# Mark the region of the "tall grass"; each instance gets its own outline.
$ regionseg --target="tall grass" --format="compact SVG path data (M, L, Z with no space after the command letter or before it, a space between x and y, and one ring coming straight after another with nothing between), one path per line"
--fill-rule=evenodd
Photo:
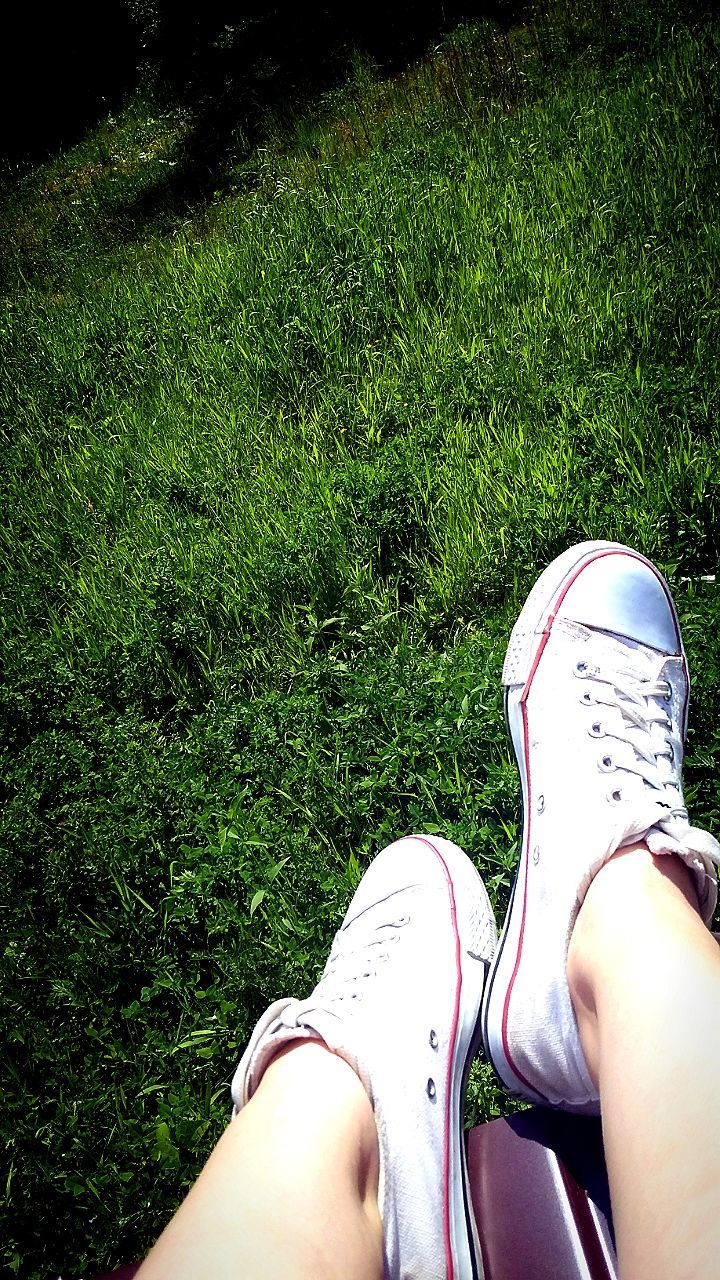
M47 193L59 170L34 177L29 203L14 206L19 242L2 315L3 524L2 842L6 1099L6 1265L23 1275L74 1275L140 1254L189 1183L227 1118L227 1082L248 1031L269 998L307 989L365 860L385 841L410 829L443 830L472 853L502 913L517 846L517 783L503 735L498 679L506 634L522 596L545 561L578 538L627 541L657 560L674 581L697 681L687 787L698 823L718 819L718 741L713 701L720 663L715 586L718 538L718 269L716 124L718 29L666 31L647 61L572 64L526 94L428 123L432 93L408 110L380 110L377 86L352 89L366 133L340 147L338 115L253 158L253 181L200 217L126 241L107 233L111 196L77 186L96 140L78 153L70 182L76 226ZM469 1115L482 1118L505 1106L483 1067L476 1069ZM171 124L160 122L147 164L172 153ZM125 141L149 126L129 116L116 125Z

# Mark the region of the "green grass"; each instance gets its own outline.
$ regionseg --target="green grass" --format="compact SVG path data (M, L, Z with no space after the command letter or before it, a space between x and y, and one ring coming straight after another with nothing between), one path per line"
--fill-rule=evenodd
M469 850L503 913L517 850L518 782L505 739L498 681L507 634L522 596L546 561L578 538L613 538L635 545L662 565L674 584L696 681L686 787L696 823L718 824L720 751L714 700L720 674L720 600L715 589L719 523L718 28L678 26L635 58L579 59L544 81L537 69L511 102L442 96L437 74L417 69L413 91L352 87L364 126L332 107L238 171L234 194L197 213L160 219L139 237L118 212L182 146L183 121L131 111L27 182L4 216L16 229L1 320L3 422L2 817L3 1024L6 1265L24 1276L78 1276L141 1254L195 1175L228 1116L227 1084L253 1022L271 998L309 989L346 902L373 850L410 829L441 830ZM508 1107L483 1067L476 1070L467 1116L476 1120Z

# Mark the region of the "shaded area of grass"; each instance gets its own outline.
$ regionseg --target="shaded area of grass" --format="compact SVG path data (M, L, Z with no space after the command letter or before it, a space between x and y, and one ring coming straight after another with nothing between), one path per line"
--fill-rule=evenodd
M504 736L498 681L506 636L519 602L544 562L577 538L602 536L632 543L660 563L675 585L696 681L687 790L696 823L718 824L718 738L713 705L720 672L720 606L713 582L718 550L718 273L716 124L718 29L662 30L646 62L575 63L515 109L489 99L477 115L443 113L431 88L405 110L386 108L376 82L352 91L366 124L338 114L299 127L293 142L256 155L236 193L196 219L122 242L98 231L97 186L72 168L74 222L60 190L43 245L35 223L54 173L39 175L21 246L2 313L3 591L1 696L4 1064L11 1081L2 1124L10 1162L4 1197L6 1264L23 1275L79 1275L143 1251L194 1176L227 1117L227 1082L253 1021L272 997L309 988L346 900L374 849L409 829L442 830L472 853L502 914L516 852L518 785ZM172 156L179 121L150 122L138 109L85 145L134 155L120 188ZM476 1119L507 1105L479 1067L468 1110Z
M439 6L434 18L403 25L400 19L403 1L379 23L371 10L328 22L313 9L313 23L297 8L284 28L274 13L247 16L226 27L221 23L222 0L209 7L196 31L181 14L169 9L150 42L161 61L125 105L111 96L112 113L73 148L15 183L9 170L0 207L0 231L9 241L0 264L0 278L12 284L18 268L24 276L67 269L71 253L81 258L128 240L214 220L216 204L276 177L283 183L288 151L307 169L364 154L372 146L391 145L398 119L425 134L456 126L476 128L498 104L508 112L546 92L549 80L571 60L594 67L645 57L675 14L644 0L630 9L625 0L594 0L582 5L545 1L532 9L511 3L489 7L504 14L503 24L488 21L451 29L455 7ZM161 33L168 42L169 65L162 71ZM413 61L434 33L437 43L422 59ZM470 2L467 12L488 10ZM703 12L695 0L684 7ZM301 41L289 36L299 25Z
M128 94L143 87L152 93L159 112L172 107L191 120L182 170L173 175L173 200L202 199L218 185L232 159L252 149L265 134L268 113L297 114L325 91L344 85L358 56L374 66L383 77L391 76L422 56L461 23L491 19L506 26L531 11L525 0L444 0L443 4L418 6L407 0L370 0L361 6L328 5L327 0L273 0L208 0L201 6L188 7L165 0L109 0L100 15L88 0L77 0L70 9L39 15L31 6L19 11L12 31L6 32L5 55L17 78L5 101L0 87L0 167L36 164L82 140L111 111L115 113ZM613 13L613 0L606 0L606 12Z

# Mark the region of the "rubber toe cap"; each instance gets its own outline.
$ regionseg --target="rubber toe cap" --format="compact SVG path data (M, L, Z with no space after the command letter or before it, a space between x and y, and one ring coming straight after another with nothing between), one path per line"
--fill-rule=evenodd
M667 654L681 654L681 643L679 625L669 592L661 576L645 559L630 551L618 550L598 556L585 564L567 590L556 612L556 617L562 617L633 640Z

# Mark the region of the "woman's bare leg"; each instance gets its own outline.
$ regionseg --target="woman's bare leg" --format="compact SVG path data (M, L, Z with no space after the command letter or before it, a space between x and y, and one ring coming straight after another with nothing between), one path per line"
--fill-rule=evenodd
M269 1066L254 1096L229 1125L192 1190L140 1269L141 1280L239 1280L381 1280L383 1271L381 1223L377 1200L379 1163L377 1135L371 1103L358 1077L346 1062L315 1042L297 1043L277 1056Z
M686 866L676 856L653 857L643 845L617 853L593 879L574 927L568 957L568 979L590 1075L599 1086L605 1146L622 1280L711 1280L719 1274L720 1247L720 948L698 915L694 885Z

